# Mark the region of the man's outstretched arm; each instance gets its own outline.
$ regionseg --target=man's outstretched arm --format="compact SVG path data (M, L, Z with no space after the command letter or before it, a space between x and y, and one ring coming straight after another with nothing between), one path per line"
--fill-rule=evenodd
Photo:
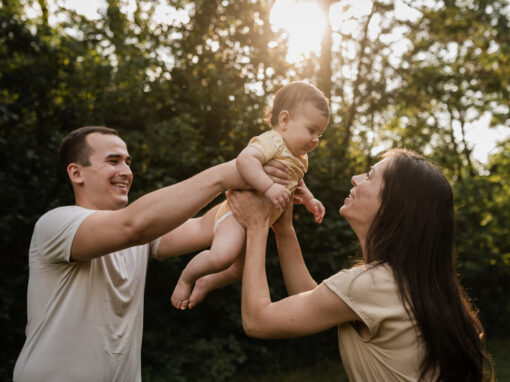
M188 220L178 227L162 236L158 253L158 258L162 259L198 251L211 246L214 234L213 230L217 208L212 208L207 213L200 217L194 218ZM288 174L288 169L281 163L277 161L270 161L267 165L263 166L263 171L268 175L272 182L284 185L288 184L290 177Z
M177 227L193 216L205 206L222 191L229 188L245 188L246 184L237 171L234 160L208 169L186 180L150 193L143 196L125 208L113 211L97 211L86 218L80 226L74 238L71 253L72 260L86 260L97 257L132 246L147 243Z

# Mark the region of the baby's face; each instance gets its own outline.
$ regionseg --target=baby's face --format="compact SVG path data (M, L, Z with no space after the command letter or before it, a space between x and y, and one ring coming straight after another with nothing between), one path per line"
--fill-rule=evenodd
M286 143L295 156L301 156L312 151L318 146L319 140L329 123L329 119L323 115L323 113L310 102L305 102L297 107L287 120L280 124L278 130L282 135Z

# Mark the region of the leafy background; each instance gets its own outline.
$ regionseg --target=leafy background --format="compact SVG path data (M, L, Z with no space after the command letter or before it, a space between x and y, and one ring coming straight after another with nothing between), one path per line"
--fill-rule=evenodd
M180 23L155 22L156 1L137 0L134 12L128 13L122 0L106 0L99 19L92 20L64 7L50 12L46 1L2 1L0 9L0 216L2 259L0 270L0 377L9 380L24 339L26 319L27 252L34 223L48 209L74 201L57 172L56 152L60 141L69 131L84 125L105 125L119 129L131 152L135 177L131 199L184 179L208 167L235 157L250 137L267 128L262 120L271 93L290 80L306 80L317 85L330 98L333 112L331 123L318 149L312 153L307 185L325 205L328 213L319 227L302 207L295 210L295 225L312 275L320 281L360 257L354 234L336 211L350 188L350 176L365 171L383 149L398 146L419 151L440 165L455 189L458 229L457 233L458 273L478 309L489 339L510 338L510 140L501 141L484 164L473 158L474 145L466 140L467 127L489 114L491 127L509 127L509 8L505 0L437 1L408 3L421 15L413 21L398 19L393 1L372 1L363 15L352 20L359 25L348 35L327 25L320 55L312 54L297 64L285 61L287 36L270 27L269 13L274 1L228 0L167 0L168 5L189 11L189 19ZM240 283L215 291L195 310L183 312L173 309L168 301L174 284L192 254L161 262L150 262L146 292L144 339L142 353L144 381L232 380L236 377L284 372L326 360L339 360L335 330L300 339L265 341L247 338L240 323ZM277 300L285 295L272 235L268 243L268 273L272 297ZM407 49L396 60L388 36L399 29ZM322 0L318 3L326 10L341 1ZM378 24L377 33L370 33L370 23ZM38 13L26 12L29 7L40 9ZM342 9L348 14L348 2Z

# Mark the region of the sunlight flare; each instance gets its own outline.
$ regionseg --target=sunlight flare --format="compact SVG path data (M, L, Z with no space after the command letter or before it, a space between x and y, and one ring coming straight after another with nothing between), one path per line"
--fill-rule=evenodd
M327 17L315 1L283 0L277 0L271 10L270 21L274 30L284 30L288 37L288 53L286 59L289 63L295 63L309 56L311 53L320 54L322 34L324 33Z

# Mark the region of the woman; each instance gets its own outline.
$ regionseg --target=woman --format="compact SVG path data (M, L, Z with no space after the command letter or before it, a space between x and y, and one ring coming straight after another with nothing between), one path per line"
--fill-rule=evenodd
M265 270L265 253L268 230L269 203L247 191L232 193L229 198L235 216L247 230L247 246L242 291L242 315L244 329L248 335L261 338L278 338L300 336L319 332L338 325L340 354L348 375L351 381L484 381L484 361L488 363L490 371L489 381L493 381L493 368L482 343L483 329L457 279L454 262L454 222L453 195L449 183L439 171L420 155L404 150L391 150L366 174L354 176L352 180L353 187L339 213L346 218L359 239L363 255L363 264L340 272L318 285L311 277L304 262L292 224L292 206L288 207L280 220L272 226L276 235L281 267L290 298L271 303Z

